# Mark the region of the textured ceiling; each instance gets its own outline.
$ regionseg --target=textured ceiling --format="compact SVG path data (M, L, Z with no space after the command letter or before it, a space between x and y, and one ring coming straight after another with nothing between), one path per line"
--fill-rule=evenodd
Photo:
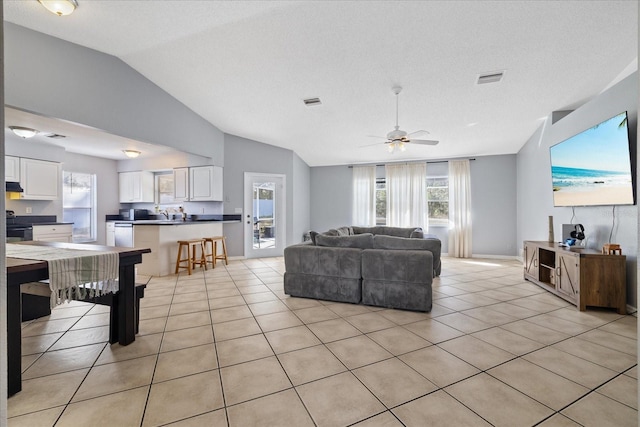
M634 1L352 1L299 2L239 1L118 1L80 0L79 8L69 17L57 18L34 1L4 1L4 20L117 56L224 132L295 150L310 166L516 153L551 111L575 108L600 92L622 74L637 70L638 32L638 2ZM366 135L386 135L395 123L394 85L401 85L399 124L404 131L429 130L429 138L441 140L438 146L409 146L404 153L391 154ZM479 86L475 84L478 74L505 69L505 77L501 83ZM306 107L301 100L319 96L323 105Z

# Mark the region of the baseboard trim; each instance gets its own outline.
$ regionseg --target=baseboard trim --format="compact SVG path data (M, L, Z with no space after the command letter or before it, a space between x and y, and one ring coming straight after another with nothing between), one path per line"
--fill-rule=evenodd
M518 257L514 255L515 256L501 255L492 255L476 254L472 254L472 257L467 259L474 259L478 258L487 259L493 259L514 260L520 260L522 259ZM451 257L447 254L443 253L440 257L446 258Z

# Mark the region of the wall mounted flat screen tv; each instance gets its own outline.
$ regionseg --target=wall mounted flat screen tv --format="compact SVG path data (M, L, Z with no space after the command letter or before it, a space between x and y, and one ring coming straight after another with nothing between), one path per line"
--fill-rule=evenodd
M569 206L630 205L634 205L634 182L632 175L631 155L629 143L627 112L623 112L549 148L550 149L554 207Z

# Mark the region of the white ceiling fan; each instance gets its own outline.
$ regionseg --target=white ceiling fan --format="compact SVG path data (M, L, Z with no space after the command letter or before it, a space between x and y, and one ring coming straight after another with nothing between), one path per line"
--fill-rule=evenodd
M440 142L436 140L417 139L413 136L427 135L430 133L425 130L420 130L409 133L400 129L398 123L398 96L403 89L399 86L391 88L396 96L396 122L395 129L387 134L386 137L372 136L376 138L382 138L386 140L385 143L389 152L392 153L397 150L402 151L406 150L405 144L436 145Z

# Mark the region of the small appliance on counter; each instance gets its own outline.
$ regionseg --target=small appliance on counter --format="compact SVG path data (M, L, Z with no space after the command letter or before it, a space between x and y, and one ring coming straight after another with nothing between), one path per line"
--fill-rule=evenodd
M120 209L119 212L121 220L129 221L140 220L149 220L149 214L148 210L144 209Z
M33 240L33 228L32 224L28 223L24 223L16 221L15 211L11 210L6 210L6 242L8 243L20 241L29 241Z

